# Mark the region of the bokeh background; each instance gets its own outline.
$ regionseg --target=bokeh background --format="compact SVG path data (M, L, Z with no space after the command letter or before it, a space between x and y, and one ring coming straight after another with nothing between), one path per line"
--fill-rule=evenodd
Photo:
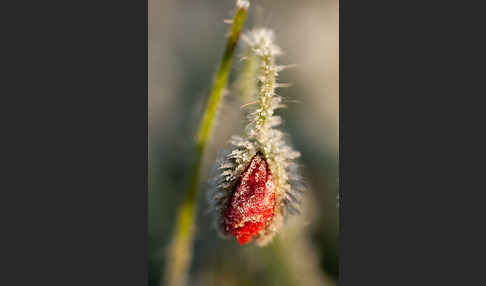
M261 0L251 2L244 31L263 26L275 30L277 42L285 54L278 58L278 64L296 64L298 67L282 71L279 82L292 82L292 87L278 90L288 102L288 108L278 110L285 123L280 127L290 135L293 145L302 155L300 161L309 188L303 203L303 214L290 218L282 233L267 247L259 248L251 244L240 246L234 239L221 239L212 227L211 216L206 213L207 205L204 194L204 180L201 184L193 259L190 272L190 285L337 285L339 270L338 234L339 230L338 202L339 176L338 170L339 154L338 122L339 118L338 61L338 0ZM232 18L236 0L149 0L149 39L148 46L149 84L149 216L148 227L149 285L163 285L166 249L173 229L176 210L189 183L191 166L194 155L194 138L212 82L222 56L229 26L222 21ZM228 89L216 123L206 157L202 179L206 179L218 151L229 146L225 144L230 136L241 131L242 103L232 91L234 78L243 65L236 59L233 63ZM241 43L236 55L243 55Z

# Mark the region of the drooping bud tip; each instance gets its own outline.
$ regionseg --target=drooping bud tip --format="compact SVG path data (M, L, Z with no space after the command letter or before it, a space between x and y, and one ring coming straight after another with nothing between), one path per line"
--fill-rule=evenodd
M247 168L241 175L236 185L224 214L225 228L226 232L231 234L236 237L240 245L247 243L271 222L274 215L275 201L275 186L267 163L264 157L260 154L256 154Z

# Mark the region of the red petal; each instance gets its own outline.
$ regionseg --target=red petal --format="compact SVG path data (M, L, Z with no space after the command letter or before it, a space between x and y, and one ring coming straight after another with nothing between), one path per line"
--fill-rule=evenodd
M235 236L240 244L244 244L250 242L253 236L257 234L269 224L274 216L275 196L275 187L267 163L261 154L257 154L253 158L247 168L242 174L230 199L229 204L225 211L225 230Z

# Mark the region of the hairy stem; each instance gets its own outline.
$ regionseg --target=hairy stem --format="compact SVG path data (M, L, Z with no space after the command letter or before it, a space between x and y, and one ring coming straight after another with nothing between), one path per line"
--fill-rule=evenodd
M172 286L178 286L185 285L188 271L192 256L192 249L194 233L194 225L199 181L204 152L210 135L215 115L217 111L222 97L223 91L226 86L233 56L245 20L249 2L237 0L237 9L234 15L232 22L231 32L227 42L222 61L213 84L208 103L205 110L198 132L196 150L196 157L193 167L191 183L189 187L186 191L185 197L178 210L175 228L169 249L166 272L167 285Z

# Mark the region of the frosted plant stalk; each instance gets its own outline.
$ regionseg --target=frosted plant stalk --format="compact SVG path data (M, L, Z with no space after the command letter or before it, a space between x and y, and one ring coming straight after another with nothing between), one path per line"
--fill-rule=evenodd
M165 285L174 286L180 286L187 285L187 276L192 258L192 252L197 205L197 201L199 186L201 168L206 147L210 138L215 116L219 108L221 99L223 95L223 91L226 87L235 49L239 39L241 30L244 24L249 4L248 0L237 0L235 13L231 23L232 24L223 57L214 81L206 108L198 130L196 146L196 156L192 171L192 179L181 204L178 208L174 231L172 237L167 254L166 275Z

